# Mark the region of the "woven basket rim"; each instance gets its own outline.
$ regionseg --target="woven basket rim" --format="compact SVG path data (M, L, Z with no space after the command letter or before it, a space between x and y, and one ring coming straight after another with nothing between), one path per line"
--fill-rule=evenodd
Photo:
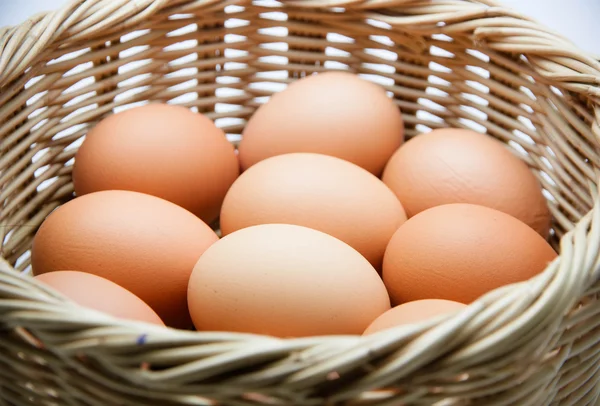
M0 89L25 70L30 62L40 56L45 48L62 38L72 36L68 29L59 30L59 35L51 31L62 20L68 20L67 16L72 16L75 9L79 13L78 17L81 21L93 15L95 10L108 8L115 4L115 0L71 0L58 9L38 13L17 25L0 27L0 51ZM564 55L568 57L580 55L595 72L582 75L589 82L589 75L594 76L593 84L597 85L594 90L588 89L589 95L595 96L595 102L600 105L600 60L576 46L573 42L530 17L506 6L497 0L454 0L458 3L474 3L490 7L483 14L496 14L500 16L508 16L532 23L538 30L548 33L565 42L572 51L572 55ZM338 7L352 9L376 11L386 8L391 4L399 7L416 3L428 3L436 0L276 0L283 6L291 6L309 9L313 8L325 10ZM133 3L126 0L117 0L122 3L133 4L133 9L122 17L138 13L135 19L129 20L119 28L128 28L164 8L172 7L186 0L137 0ZM251 4L253 0L229 0L226 4ZM7 46L9 39L16 39L20 46L19 50ZM203 0L206 6L217 5L224 0ZM98 5L91 11L91 5Z

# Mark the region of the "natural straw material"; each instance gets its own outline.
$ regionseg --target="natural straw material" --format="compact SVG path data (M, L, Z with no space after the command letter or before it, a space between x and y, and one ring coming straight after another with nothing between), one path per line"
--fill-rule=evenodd
M19 26L0 30L0 242L0 403L4 405L452 405L598 405L600 393L600 207L597 202L597 182L600 171L600 64L555 33L489 0L298 0L294 1L192 0L78 0L55 12L35 16ZM28 277L30 244L38 226L52 210L72 197L71 168L73 155L88 129L106 115L139 102L158 101L182 104L213 118L235 144L249 116L272 93L296 78L329 69L349 69L384 85L402 111L409 135L444 126L475 128L501 140L529 165L543 184L554 219L553 242L562 253L543 274L527 282L495 290L455 316L364 337L353 336L319 337L286 340L241 334L186 332L122 321L73 305Z

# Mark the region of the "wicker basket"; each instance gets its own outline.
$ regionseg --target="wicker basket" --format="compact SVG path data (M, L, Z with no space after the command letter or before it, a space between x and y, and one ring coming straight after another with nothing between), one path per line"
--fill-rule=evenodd
M78 0L56 12L38 15L17 27L0 29L0 237L0 405L499 405L600 405L600 207L596 202L600 160L600 64L555 33L489 0L299 0L295 1L191 0ZM38 226L51 211L72 197L71 161L83 135L94 123L114 111L148 101L179 103L213 118L236 144L247 119L267 96L298 77L329 69L349 69L384 85L403 112L408 137L433 128L449 126L475 128L507 143L532 169L542 182L554 219L552 240L562 254L545 272L532 280L490 292L458 315L365 337L341 336L281 340L269 337L239 334L186 332L119 320L74 305L28 277L30 244Z

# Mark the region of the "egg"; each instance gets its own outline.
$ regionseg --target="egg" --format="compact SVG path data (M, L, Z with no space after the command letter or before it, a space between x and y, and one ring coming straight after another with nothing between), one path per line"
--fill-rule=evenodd
M501 286L526 280L540 273L557 255L550 245L537 233L524 223L509 215L497 210L472 204L451 204L433 207L420 213L406 221L396 232L390 241L385 253L383 264L383 278L394 305L409 301L433 298L451 300L463 303L470 303L485 293Z
M89 273L74 271L55 271L36 276L35 279L52 288L80 305L109 314L118 318L147 322L165 326L162 321L152 308L134 294L109 280Z
M344 72L329 72L309 76L294 82L284 90L273 95L270 100L255 112L245 127L239 149L240 164L244 170L266 158L287 153L300 152L320 153L337 157L351 162L379 176L389 158L404 140L404 130L402 117L399 109L382 87L353 74Z
M152 103L113 114L105 118L89 131L82 145L76 153L73 174L75 192L79 196L102 190L129 190L153 195L170 201L190 211L209 224L218 216L223 199L229 187L239 174L239 164L233 147L227 140L223 131L216 127L211 120L184 107L157 103Z
M206 250L197 263L190 278L188 293L188 304L194 324L198 330L241 332L287 337L339 334L361 334L371 321L390 308L389 298L382 281L375 269L355 250L341 241L322 232L301 226L282 224L267 224L242 229L223 238Z
M380 268L386 246L394 232L407 219L402 206L391 190L372 174L355 164L327 155L308 153L293 153L272 157L258 163L242 174L234 183L225 198L220 217L222 234L226 235L243 228L255 225L273 223L293 224L313 228L331 235L347 243L363 255L375 268Z
M409 218L429 208L449 203L468 203L481 205L502 211L526 223L544 237L548 236L551 219L550 213L539 182L524 162L511 152L500 142L489 136L462 129L440 129L418 136L405 143L390 159L381 178L394 192L402 203Z
M374 320L362 334L367 335L402 325L418 323L435 317L459 311L466 307L465 304L449 300L433 299L424 299L405 303L394 307L384 313Z
M40 275L48 272L69 269L84 271L110 280L128 290L150 305L168 326L185 328L192 326L187 307L187 284L194 266L201 254L218 239L214 231L190 212L164 199L132 191L102 191L84 195L68 202L55 210L47 217L34 237L32 248L32 267L34 275Z

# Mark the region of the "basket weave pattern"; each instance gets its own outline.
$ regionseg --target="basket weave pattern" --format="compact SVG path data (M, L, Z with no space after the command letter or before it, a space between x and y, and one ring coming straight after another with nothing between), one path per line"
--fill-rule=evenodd
M78 0L56 12L36 16L19 26L0 30L0 368L0 404L13 405L431 405L597 405L600 398L600 207L596 201L600 162L600 63L576 49L565 39L521 15L486 0L301 0L294 1L194 0ZM543 185L553 216L553 242L562 255L542 274L530 281L492 291L456 316L365 337L347 336L282 339L242 334L185 332L119 320L72 304L28 277L30 244L37 228L51 211L72 197L71 160L86 131L106 115L137 102L158 101L182 104L215 120L235 145L247 119L268 96L301 76L330 69L347 69L384 85L402 110L408 137L430 129L451 126L477 129L503 141L530 166Z

